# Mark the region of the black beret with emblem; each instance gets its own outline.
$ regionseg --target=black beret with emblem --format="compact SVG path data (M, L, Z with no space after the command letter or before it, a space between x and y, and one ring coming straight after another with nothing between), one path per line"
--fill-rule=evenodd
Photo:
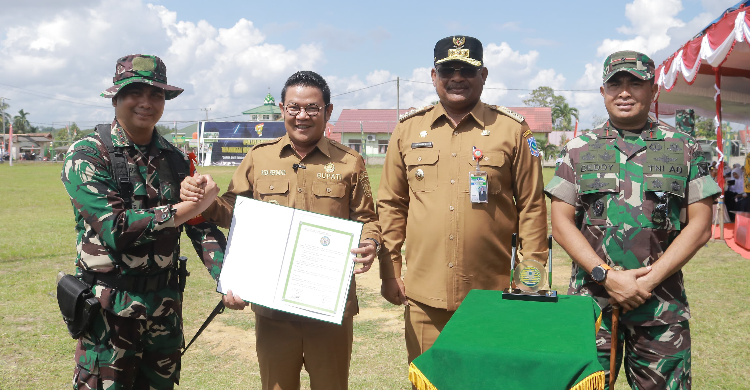
M481 42L475 38L467 36L452 36L441 39L437 42L434 49L434 64L436 65L451 61L461 61L477 67L483 66L483 47Z

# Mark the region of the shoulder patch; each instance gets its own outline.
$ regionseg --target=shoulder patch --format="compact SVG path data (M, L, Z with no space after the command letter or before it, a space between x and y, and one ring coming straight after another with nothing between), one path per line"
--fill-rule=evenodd
M490 108L498 112L510 117L520 123L524 121L525 119L523 116L507 108L508 107L493 105L486 105Z
M410 111L399 117L399 122L403 122L408 119L417 115L420 114L427 112L432 109L435 105L430 105L414 109Z
M531 130L527 129L522 135L522 137L526 138L532 135L532 134Z
M330 139L329 140L330 145L335 147L355 157L358 157L359 155L355 150L334 140Z

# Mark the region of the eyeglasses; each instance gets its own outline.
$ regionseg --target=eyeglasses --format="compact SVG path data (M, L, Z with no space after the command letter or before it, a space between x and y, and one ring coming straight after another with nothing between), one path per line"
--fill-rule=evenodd
M442 78L450 78L454 76L456 72L460 72L460 75L465 78L472 78L476 77L480 68L474 67L464 67L456 68L450 67L442 66L437 69L438 74Z
M294 117L298 116L303 110L310 117L314 117L323 109L328 106L327 104L322 107L315 104L311 104L306 107L301 107L297 105L290 104L285 106L286 112L290 115Z

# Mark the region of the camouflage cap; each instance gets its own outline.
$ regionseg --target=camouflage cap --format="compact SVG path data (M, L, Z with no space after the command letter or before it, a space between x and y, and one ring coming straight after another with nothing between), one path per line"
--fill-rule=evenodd
M483 47L481 42L475 38L467 36L454 36L444 38L438 41L434 48L434 64L437 65L445 62L454 61L459 61L467 63L476 67L481 67L483 59Z
M608 81L616 72L625 71L642 80L649 80L655 77L655 65L653 60L645 54L634 51L619 51L608 56L604 62L603 71L603 82Z
M117 60L115 75L113 79L114 85L101 93L101 97L110 98L115 97L122 87L135 82L148 84L163 89L165 93L165 99L168 100L175 98L183 92L183 89L176 87L167 84L166 67L162 60L158 57L152 55L134 54L123 57Z

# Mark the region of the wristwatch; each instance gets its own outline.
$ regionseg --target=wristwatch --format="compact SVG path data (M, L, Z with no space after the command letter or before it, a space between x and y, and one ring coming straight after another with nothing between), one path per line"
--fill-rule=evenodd
M376 256L379 252L381 244L378 241L373 238L367 238L364 240L370 240L374 243L376 248L375 252Z
M600 264L592 269L591 276L594 281L601 285L605 280L609 271L613 269L606 264Z

